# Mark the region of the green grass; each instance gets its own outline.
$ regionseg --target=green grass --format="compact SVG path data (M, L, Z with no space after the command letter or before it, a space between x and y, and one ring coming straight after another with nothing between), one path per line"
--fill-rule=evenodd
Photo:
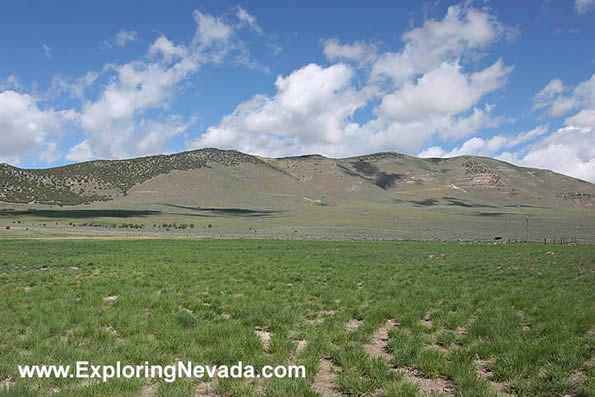
M75 379L18 379L17 364L71 364L83 360L96 364L130 363L172 364L178 359L207 364L235 364L238 360L257 366L297 363L307 366L306 380L268 380L255 383L229 379L215 383L218 392L236 395L317 395L312 387L321 357L330 360L337 372L335 386L339 392L371 395L382 390L388 396L418 396L420 386L394 369L405 368L416 371L419 378L450 381L460 396L494 396L494 383L506 384L510 394L533 396L594 395L593 347L595 343L595 246L555 245L358 242L268 241L264 240L30 241L0 241L0 385L0 396L48 394L74 396L140 395L148 381L123 379L85 384ZM389 360L369 355L365 349L376 330L392 318L400 324L390 329L386 348ZM170 384L161 381L152 389L159 395L192 395L200 380L179 380ZM254 330L258 327L271 333L272 340L266 352ZM493 375L489 380L479 375L475 367L480 359ZM345 324L354 319L362 321L358 329L345 330ZM301 339L309 342L299 355L294 348ZM113 302L103 300L108 296L118 296Z

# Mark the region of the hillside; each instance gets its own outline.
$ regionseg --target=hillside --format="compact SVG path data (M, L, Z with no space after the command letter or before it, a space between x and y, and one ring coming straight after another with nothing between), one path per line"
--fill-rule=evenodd
M289 184L299 183L324 195L334 198L365 197L366 193L377 194L379 189L389 192L408 195L427 192L428 196L423 205L429 205L438 197L431 197L431 191L450 190L480 195L492 200L508 200L520 204L530 201L557 201L589 206L593 204L595 188L592 184L548 171L518 167L493 159L470 156L442 159L438 158L422 159L395 153L382 153L343 159L331 159L316 155L271 159L247 155L236 151L226 151L214 149L204 149L169 155L161 155L123 160L99 160L46 169L21 169L4 164L0 164L0 200L7 202L74 205L96 201L113 200L127 195L132 188L162 175L168 175L175 171L186 171L217 167L229 168L225 172L251 164L284 177L293 179ZM201 180L195 180L196 185L201 185Z
M47 169L21 169L4 164L0 165L0 209L4 215L15 215L8 210L35 210L38 217L51 213L54 218L70 218L84 207L83 216L108 222L118 218L97 210L151 211L157 218L138 213L135 219L140 222L169 223L173 219L189 223L198 216L218 218L218 235L243 236L246 228L252 232L256 229L255 219L259 218L261 233L276 235L275 227L289 235L297 229L306 230L301 236L326 238L340 231L354 238L376 235L410 238L467 238L478 235L490 236L514 229L517 236L521 236L525 217L536 218L532 225L542 235L582 236L587 239L593 238L592 222L595 188L593 184L549 171L519 167L494 159L470 156L424 159L391 152L339 159L313 155L274 159L215 149L203 149L181 153L114 161L100 160ZM456 237L450 233L453 226L458 224Z

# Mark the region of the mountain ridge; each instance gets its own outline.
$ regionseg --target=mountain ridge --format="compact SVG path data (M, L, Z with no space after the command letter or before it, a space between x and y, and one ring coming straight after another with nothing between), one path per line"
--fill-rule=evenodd
M247 164L267 168L284 174L304 184L312 184L317 190L326 191L323 181L315 182L323 174L328 174L326 180L329 185L346 176L369 182L385 190L396 190L406 194L408 190L419 190L419 185L430 186L443 184L456 190L459 182L471 189L488 188L504 190L513 189L511 180L525 188L532 184L544 190L551 188L561 200L593 206L594 185L589 182L547 170L521 167L499 160L478 156L459 156L447 158L420 158L395 152L383 152L340 158L332 158L317 154L272 158L250 155L234 150L206 148L170 154L164 154L117 160L96 160L43 169L24 169L0 163L0 201L16 203L33 203L63 205L76 205L116 199L127 195L132 188L157 177L169 174L215 167L232 168ZM516 179L531 178L531 175L549 181L521 183ZM312 164L317 162L325 162L318 166Z

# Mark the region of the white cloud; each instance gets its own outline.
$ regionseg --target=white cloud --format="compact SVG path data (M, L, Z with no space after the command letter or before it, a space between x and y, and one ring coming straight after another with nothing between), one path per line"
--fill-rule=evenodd
M203 147L212 146L226 148L235 148L251 153L273 155L279 156L294 153L302 153L306 150L340 153L348 143L344 140L358 125L349 121L355 110L364 105L365 100L360 93L352 89L350 85L353 74L352 68L342 64L333 65L327 68L314 64L305 66L286 77L280 76L276 79L277 94L272 97L259 95L237 107L233 113L223 118L219 126L212 126L197 140L191 143L190 147Z
M565 120L565 126L546 136L547 126L540 126L530 131L513 136L507 137L497 135L488 139L484 139L477 137L472 138L450 151L446 151L438 146L431 147L418 154L422 157L448 157L465 154L491 156L526 167L544 168L595 183L595 109L583 109ZM585 91L590 85L581 83L580 88L574 90L575 97L580 98L577 103L588 104L587 95ZM555 92L561 91L556 88Z
M147 132L136 144L135 152L139 155L150 155L163 153L166 142L170 139L185 132L190 125L194 122L194 120L184 123L180 117L172 116L162 123L153 121L142 121L138 127Z
M211 62L219 62L229 50L241 46L231 42L233 27L219 18L196 11L192 14L197 24L195 36L190 44L175 44L164 36L159 37L149 46L146 57L123 65L107 65L104 69L104 73L114 73L96 100L84 102L80 116L80 124L87 135L86 139L74 147L66 157L72 160L78 160L92 158L122 158L141 154L154 153L162 149L165 141L184 130L187 124L172 116L164 121L154 120L143 120L144 115L150 110L166 108L178 91L180 84L198 71L203 64Z
M582 110L573 116L570 117L565 120L566 125L582 128L595 128L595 109L590 109L588 110Z
M412 77L426 72L435 68L444 61L451 60L467 55L474 51L485 47L502 37L509 36L513 29L503 26L489 13L462 6L450 6L446 15L441 21L427 20L422 27L413 29L403 35L404 47L400 52L389 52L382 54L372 69L371 79L390 78L397 87Z
M595 73L591 78L577 85L573 90L566 88L560 80L554 79L534 98L534 107L539 108L546 108L551 116L558 116L577 110L575 114L565 119L565 126L536 143L518 152L508 152L502 153L499 158L529 167L545 168L592 182L595 182Z
M1 91L10 90L14 90L18 91L22 89L22 86L20 82L17 77L13 75L9 75L5 80L4 82L0 82L0 93Z
M53 163L61 157L61 155L57 148L57 141L45 142L44 147L40 153L39 158L49 164Z
M86 139L72 147L64 158L70 161L76 161L78 162L83 161L87 161L95 158L96 156L94 155L89 143Z
M572 90L564 86L563 82L558 79L554 79L547 84L540 92L536 94L533 100L533 109L547 109L547 113L553 117L561 116L579 108L584 107L595 109L595 74L593 74L590 79L580 83Z
M583 15L587 13L592 9L595 4L595 0L576 0L575 3L575 8L578 14Z
M128 30L122 29L115 35L114 42L118 47L123 47L129 42L137 40L137 32Z
M172 58L182 58L188 55L188 49L183 45L176 45L174 44L164 36L161 36L153 42L149 48L148 52L149 56L154 57L160 54L164 57L166 61L171 61Z
M240 6L237 6L236 11L236 16L241 23L247 26L256 32L262 35L263 30L256 22L256 18Z
M205 14L198 10L196 10L192 13L197 24L197 30L195 36L195 41L204 46L207 46L215 42L226 42L231 36L233 32L233 27L227 24L221 19L211 15Z
M82 99L84 96L86 90L94 84L99 76L99 74L95 72L87 72L82 76L76 79L72 80L68 80L59 76L54 76L52 80L52 90L60 94L67 94L73 97Z
M534 103L533 108L536 109L541 109L546 107L550 105L553 99L557 96L563 93L566 90L563 83L560 79L556 78L550 81L541 91L536 94L533 100Z
M491 66L481 71L468 75L463 73L459 64L444 62L437 68L426 73L414 83L408 82L395 92L384 97L379 108L380 114L387 117L402 120L417 120L438 115L456 114L465 111L475 105L485 94L503 86L512 68L504 66L500 59Z
M433 146L424 150L417 155L420 157L451 157L465 155L469 155L492 156L499 153L503 150L512 148L531 141L547 133L547 126L538 126L532 130L511 136L496 135L490 138L485 139L480 137L474 137L469 139L459 146L449 151L444 150L439 146Z
M26 151L42 144L48 136L62 127L65 122L71 120L74 116L72 112L58 112L51 109L39 109L36 99L27 94L23 94L10 90L0 92L0 139L2 143L0 147L0 157L15 159Z
M353 44L342 44L336 39L329 39L324 42L324 55L331 61L335 61L341 59L360 61L371 60L376 56L376 50L374 46L361 42L357 42Z
M523 166L548 169L595 183L595 130L591 128L579 128L571 126L561 128L521 153L514 153L506 152L499 156L500 159L518 164Z
M474 133L483 127L496 125L500 120L491 116L493 105L479 105L480 100L487 94L503 86L512 69L499 60L484 69L470 74L463 69L462 58L471 54L469 49L484 47L501 36L505 30L490 14L467 7L450 7L447 16L441 21L428 21L420 28L414 29L404 35L405 46L401 52L378 54L374 46L359 42L346 45L332 39L324 43L324 53L330 61L344 60L357 61L352 67L338 62L326 67L314 64L304 66L285 77L279 76L276 81L276 93L272 96L259 95L240 105L217 125L209 127L203 136L191 142L190 147L212 146L238 149L250 153L274 156L309 153L339 156L386 150L416 152L437 134L445 138L460 138ZM354 121L355 111L373 104L375 117L363 124ZM386 87L379 79L387 76L393 82ZM361 85L361 74L367 82Z
M52 49L48 46L46 44L42 44L42 48L46 57L48 58L52 58L53 54L52 53Z

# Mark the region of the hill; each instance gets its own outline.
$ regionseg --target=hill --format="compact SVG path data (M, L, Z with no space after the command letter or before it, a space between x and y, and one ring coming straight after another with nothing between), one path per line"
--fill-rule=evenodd
M423 159L392 152L338 159L314 155L272 159L216 149L203 149L176 154L152 156L125 160L100 160L47 169L21 169L4 164L0 165L0 207L6 215L17 214L6 210L37 210L36 215L62 208L53 216L68 218L83 208L91 218L111 218L107 216L94 216L93 210L153 211L163 218L198 215L221 218L225 235L242 229L246 218L267 220L273 230L280 225L289 229L318 228L318 233L308 232L303 236L333 237L335 228L343 228L350 237L375 233L412 238L418 236L411 231L418 230L419 238L447 237L453 227L458 238L463 238L458 231L465 230L464 236L485 235L503 234L506 225L513 224L517 235L522 235L523 216L533 218L541 228L540 236L556 234L555 230L562 228L566 237L579 235L590 240L593 234L588 220L592 220L595 189L593 184L545 170L518 167L495 159L471 156ZM395 229L395 218L399 218L399 227Z

